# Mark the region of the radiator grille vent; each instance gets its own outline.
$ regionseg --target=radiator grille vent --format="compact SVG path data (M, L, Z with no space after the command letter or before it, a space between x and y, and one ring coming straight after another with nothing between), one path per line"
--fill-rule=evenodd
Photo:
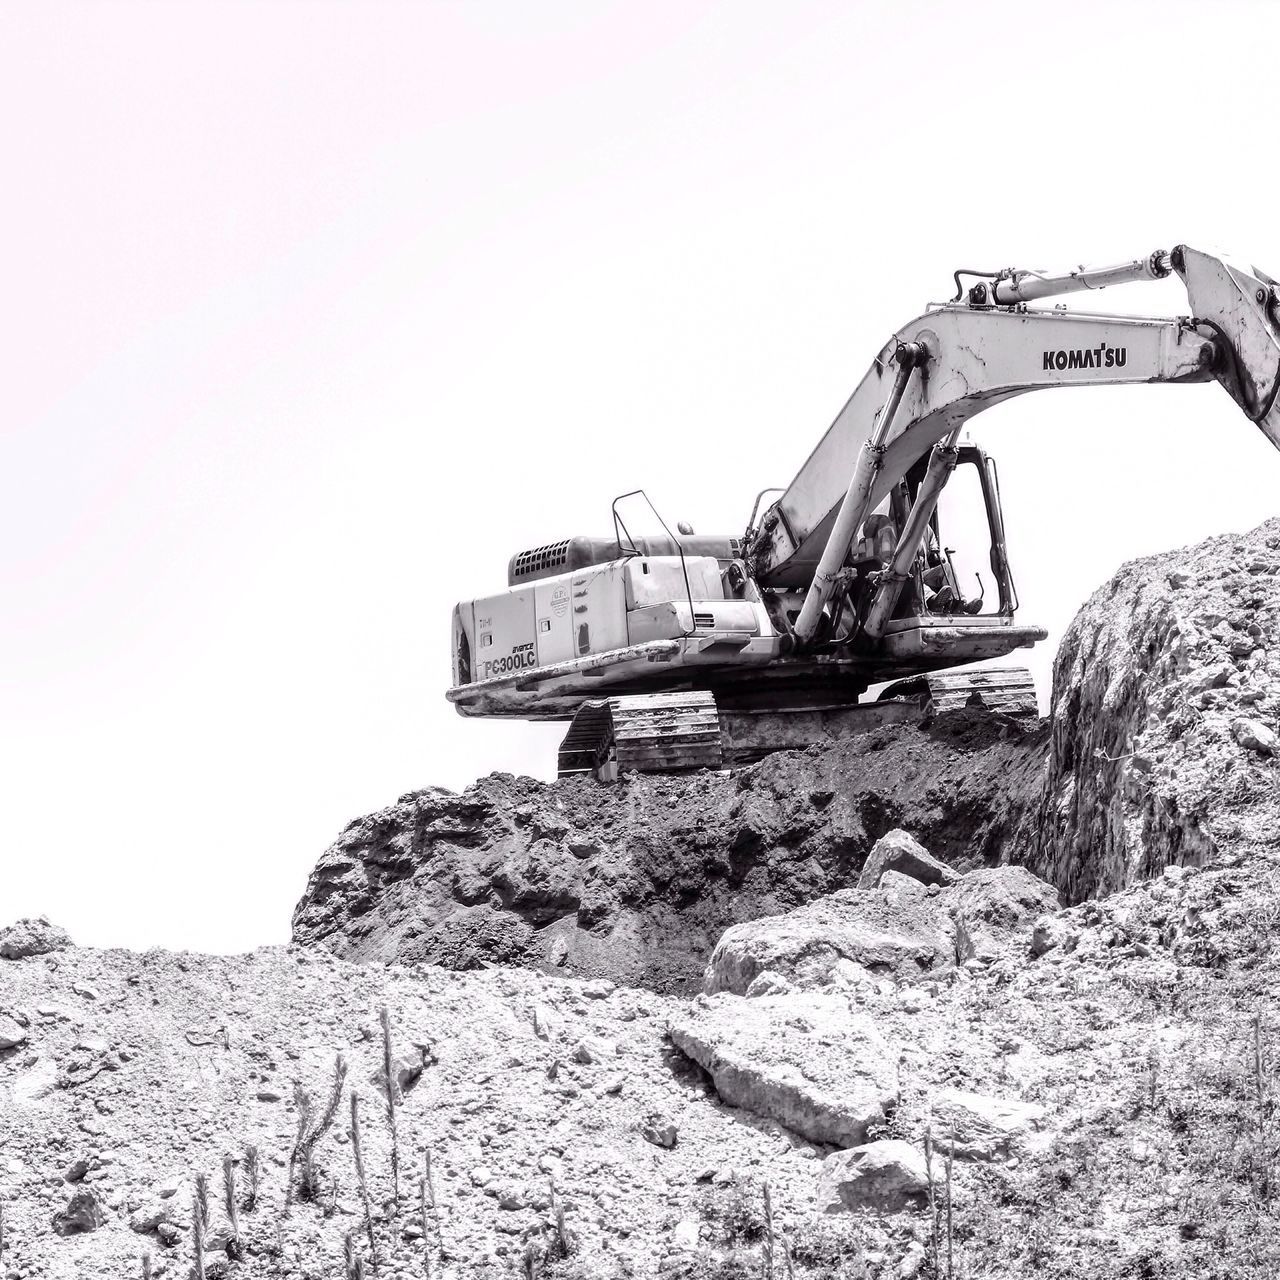
M715 623L714 613L699 612L695 612L694 617L694 627L700 629L714 629Z
M564 565L567 561L570 539L523 551L517 555L512 575L516 579Z

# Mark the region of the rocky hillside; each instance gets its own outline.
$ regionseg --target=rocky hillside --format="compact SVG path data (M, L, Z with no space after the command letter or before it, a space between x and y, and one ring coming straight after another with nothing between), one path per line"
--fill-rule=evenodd
M380 812L355 820L321 857L293 917L294 941L325 946L346 959L428 962L463 969L489 962L529 964L669 991L697 990L708 955L726 926L797 906L854 881L874 841L894 827L904 827L959 868L988 865L1033 851L1047 736L1046 727L956 712L927 728L893 726L823 749L780 754L732 775L630 776L610 787L580 777L550 784L496 773L458 794L435 788L413 793Z

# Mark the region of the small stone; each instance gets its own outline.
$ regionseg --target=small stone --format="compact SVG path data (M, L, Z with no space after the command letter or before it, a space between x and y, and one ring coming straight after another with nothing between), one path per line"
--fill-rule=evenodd
M82 1188L74 1192L67 1204L53 1219L53 1229L60 1237L91 1232L103 1225L105 1221L105 1214L96 1194L90 1188Z
M1232 732L1238 744L1247 749L1266 755L1276 754L1280 741L1275 732L1259 721L1245 718L1238 718L1232 722Z
M68 1183L76 1183L82 1181L90 1169L90 1160L86 1157L80 1157L72 1162L64 1171L62 1176L64 1181Z
M533 1025L535 1034L540 1040L549 1041L558 1029L559 1020L552 1010L547 1006L542 1004L535 1004L533 1011Z
M757 975L750 983L745 993L746 997L751 998L773 995L784 995L793 990L793 984L781 974L771 970L765 970Z
M582 988L582 994L589 999L605 999L611 995L615 989L615 983L605 979L597 979L585 983Z
M548 962L555 967L562 967L566 963L569 952L569 945L563 936L558 935L553 938L548 946L547 955Z
M691 1250L696 1250L699 1244L700 1230L700 1222L694 1218L686 1218L677 1223L672 1234L672 1245L677 1248Z
M258 1090L256 1094L257 1101L272 1103L281 1101L283 1096L278 1090L270 1087L265 1087Z
M596 1064L617 1056L617 1047L613 1043L598 1037L585 1037L574 1046L573 1057L575 1062L585 1065Z
M391 1072L397 1088L400 1093L407 1091L420 1077L424 1068L426 1055L420 1045L396 1051L391 1062ZM385 1080L381 1063L370 1076L370 1082L385 1095Z
M678 1127L665 1116L657 1115L651 1115L643 1124L640 1131L645 1140L665 1149L673 1149L676 1145L678 1138Z
M474 1168L470 1171L470 1179L472 1184L478 1187L485 1187L494 1179L494 1173L489 1167L481 1165Z

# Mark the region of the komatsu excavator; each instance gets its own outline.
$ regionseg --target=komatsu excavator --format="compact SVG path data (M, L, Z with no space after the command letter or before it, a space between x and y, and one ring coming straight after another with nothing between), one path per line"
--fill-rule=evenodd
M842 737L880 721L921 717L942 706L975 705L1010 714L1035 713L1034 691L1023 669L949 670L1035 645L1046 630L1015 622L1017 596L1009 564L994 460L960 436L970 417L1028 391L1071 386L1218 381L1273 444L1280 448L1280 290L1271 276L1181 245L1122 265L1057 274L1015 269L955 272L956 296L900 328L885 346L790 485L762 511L763 491L742 536L693 536L686 526L654 536L632 536L615 499L612 537L571 537L518 553L508 564L508 591L458 604L453 613L451 700L462 715L569 720L559 759L561 775L586 772L608 781L621 772L733 767L773 751ZM985 509L985 555L996 592L967 597L938 507L946 485L961 468L974 478ZM1042 299L1177 273L1185 285L1191 314L1172 318L1106 315L1034 307ZM870 687L893 681L873 702L860 701Z

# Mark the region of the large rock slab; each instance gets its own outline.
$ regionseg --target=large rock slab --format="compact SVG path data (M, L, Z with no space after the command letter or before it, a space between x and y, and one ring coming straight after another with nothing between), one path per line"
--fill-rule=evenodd
M745 994L759 976L768 972L806 989L828 985L850 971L870 977L912 978L955 964L954 922L939 894L931 895L923 884L889 871L878 889L849 889L825 896L794 911L737 925L726 931L713 951L703 989Z
M1275 848L1280 842L1280 802L1276 760L1268 748L1280 717L1280 522L1273 519L1246 534L1216 537L1189 548L1129 562L1082 607L1061 641L1054 670L1051 750L1037 852L1029 864L1075 901L1112 892L1171 864L1204 864L1218 848Z
M897 1052L884 1038L869 1015L851 1010L847 1000L838 996L809 993L746 1000L726 993L696 998L689 1009L668 1024L672 1042L709 1073L723 1101L775 1120L812 1141L848 1148L863 1142L871 1125L882 1123L898 1096Z

